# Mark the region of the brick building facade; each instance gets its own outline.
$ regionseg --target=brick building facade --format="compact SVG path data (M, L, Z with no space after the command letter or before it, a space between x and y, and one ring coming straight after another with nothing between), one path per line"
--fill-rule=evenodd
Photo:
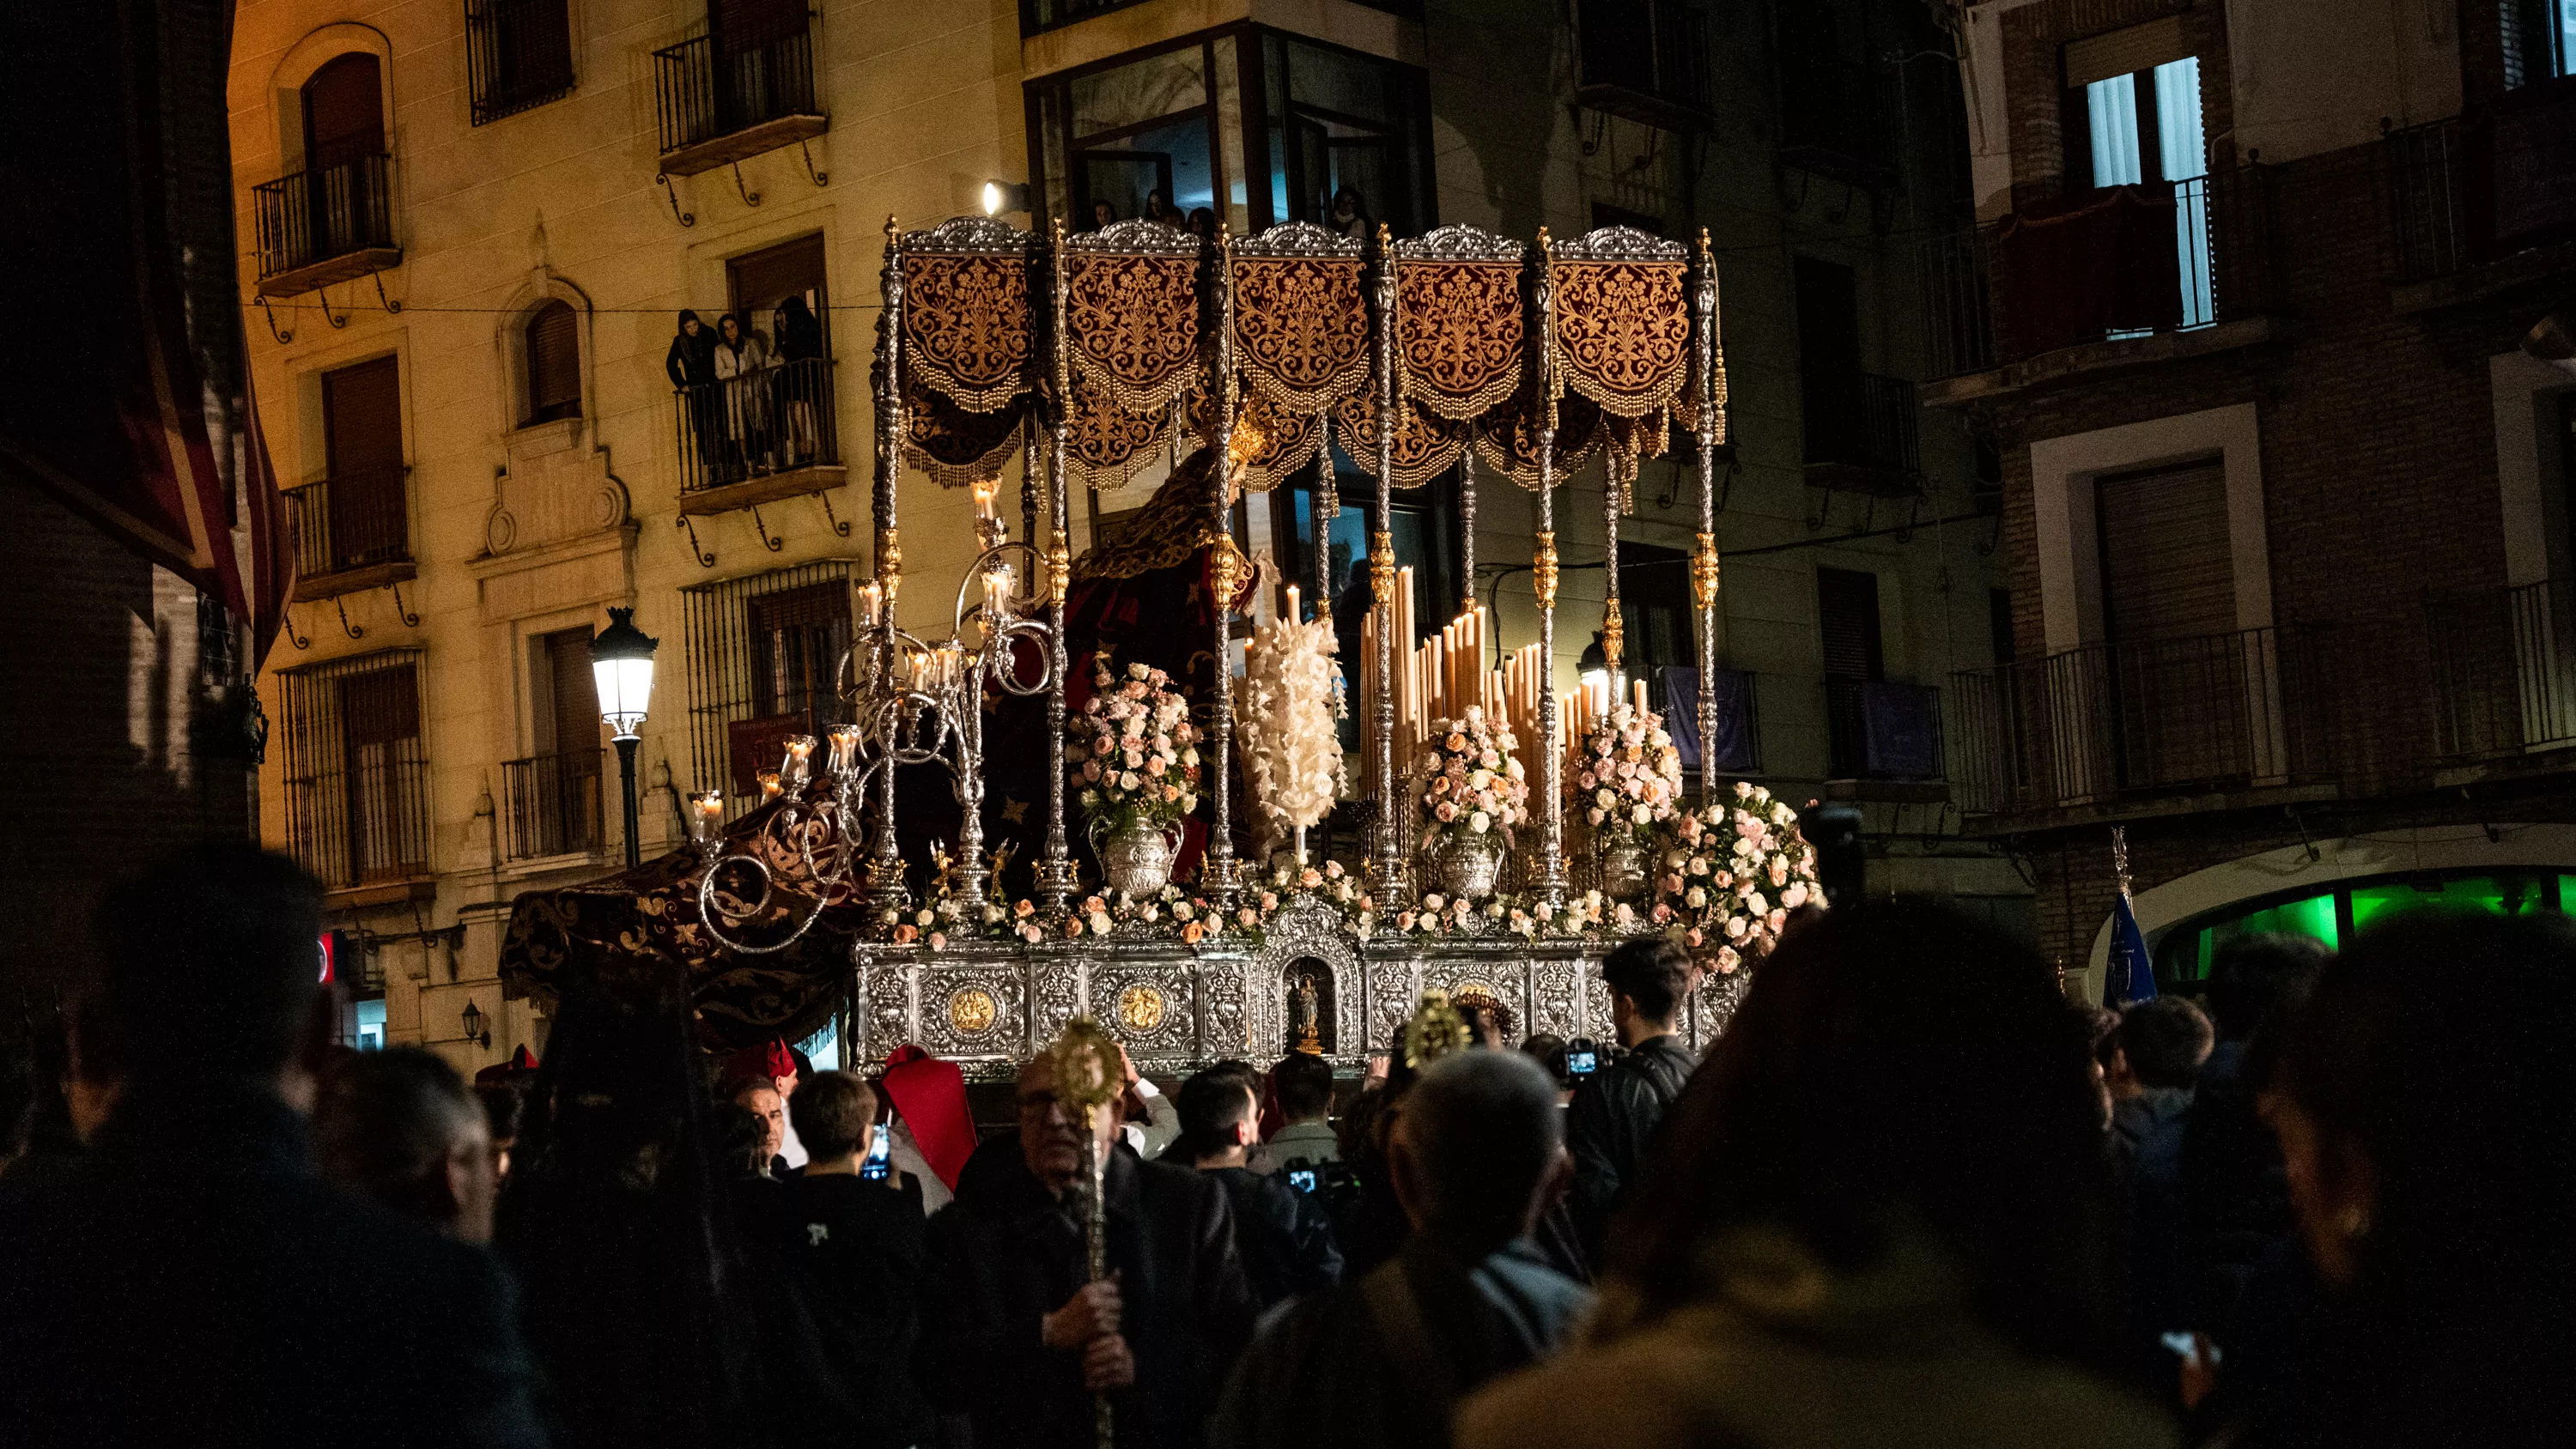
M1978 829L2030 862L2044 948L2075 972L2098 968L2114 893L2110 829L2125 826L2139 911L2164 970L2188 982L2194 948L2306 902L2348 931L2401 880L2423 897L2557 904L2557 871L2574 868L2566 497L2576 376L2524 350L2525 334L2568 299L2576 105L2562 38L2481 3L2341 4L2224 7L2213 0L2004 0L1964 8L1981 226L1926 248L1929 269L1976 285L1937 344L1926 402L1959 411L1994 446L2003 472L2013 663L1953 681L1953 736L1975 763L1962 785ZM2069 268L2051 228L2117 255L2091 272ZM2119 232L2114 191L2142 204L2143 231ZM2536 49L2560 72L2501 61Z

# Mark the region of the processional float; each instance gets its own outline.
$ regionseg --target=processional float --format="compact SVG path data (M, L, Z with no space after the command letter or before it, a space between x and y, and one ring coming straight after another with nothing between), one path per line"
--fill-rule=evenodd
M1132 220L1073 237L971 218L908 234L889 222L873 378L875 433L872 548L840 681L844 721L789 744L768 803L729 828L720 796L695 799L696 912L719 943L750 956L786 950L830 911L861 909L851 1030L863 1059L910 1040L987 1073L1027 1059L1078 1016L1096 1017L1140 1063L1178 1064L1299 1047L1350 1063L1386 1047L1426 988L1490 1011L1513 1033L1607 1034L1607 1003L1591 967L1626 934L1671 930L1712 962L1690 1029L1713 1033L1786 910L1813 890L1809 857L1784 806L1703 775L1699 810L1686 808L1668 733L1611 697L1578 701L1589 748L1563 727L1553 667L1558 590L1557 485L1598 451L1609 458L1603 522L1610 552L1641 460L1662 454L1675 422L1695 437L1700 517L1690 580L1698 618L1698 739L1714 737L1715 457L1724 437L1725 391L1712 254L1622 227L1525 245L1467 225L1362 241L1296 222L1238 241ZM1202 480L1211 679L1189 734L1207 833L1194 888L1085 889L1068 824L1069 650L1070 490L1121 488L1158 458L1187 456ZM1369 473L1376 494L1367 560L1371 616L1359 692L1369 829L1364 870L1292 856L1238 860L1230 781L1237 751L1231 620L1252 581L1231 521L1238 491L1270 489L1317 458L1313 619L1329 619L1328 521L1340 511L1327 436ZM1028 897L997 895L983 827L987 710L1008 698L1045 699L1046 813ZM1490 627L1473 599L1477 462L1531 497L1538 640L1501 672L1482 665ZM977 554L938 640L903 627L899 480L907 467L975 494ZM1467 584L1460 623L1417 653L1389 524L1395 490L1417 487L1458 468ZM1500 896L1417 866L1416 837L1500 834L1518 812L1536 824L1526 867ZM959 812L956 848L917 892L896 841L915 767L936 767ZM1566 851L1569 768L1591 839L1653 844L1639 878L1580 893ZM1616 568L1609 568L1601 640L1615 678L1624 646ZM994 492L1014 459L1023 473L1016 535ZM1474 756L1516 737L1522 754Z

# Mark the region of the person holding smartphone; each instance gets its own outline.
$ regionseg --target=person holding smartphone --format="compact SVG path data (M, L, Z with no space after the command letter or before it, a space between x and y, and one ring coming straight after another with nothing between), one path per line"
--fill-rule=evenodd
M865 1078L836 1071L815 1073L804 1081L788 1105L811 1157L803 1173L785 1181L787 1251L796 1267L823 1358L851 1401L870 1408L849 1422L850 1443L890 1447L930 1441L937 1423L914 1362L923 1338L928 1277L925 1222L911 1178L867 1177L882 1135L875 1124L877 1097Z
M1624 1055L1581 1078L1568 1110L1567 1135L1576 1173L1569 1201L1575 1234L1587 1261L1599 1262L1608 1223L1640 1179L1664 1117L1697 1064L1676 1031L1679 1012L1693 978L1693 961L1679 942L1661 936L1623 943L1604 960L1601 977L1611 992L1613 1024Z

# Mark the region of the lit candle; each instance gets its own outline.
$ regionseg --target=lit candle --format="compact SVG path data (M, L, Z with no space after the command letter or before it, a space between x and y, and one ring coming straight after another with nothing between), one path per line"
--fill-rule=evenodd
M691 798L691 832L693 841L702 846L710 845L720 836L723 811L723 796L721 792L710 790Z
M810 756L817 743L814 737L809 735L791 736L783 742L785 751L780 771L784 787L791 789L800 788L810 775Z
M984 625L988 641L995 637L1011 621L1012 574L1010 566L1005 564L983 573L984 602Z
M861 586L857 591L858 625L862 631L872 631L881 627L883 616L883 585L872 581Z
M1286 618L1292 622L1302 622L1302 615L1300 611L1300 591L1298 585L1290 584L1286 586Z
M997 524L999 520L996 505L996 482L987 481L975 483L972 488L976 522L981 527Z
M783 789L778 771L760 771L757 777L761 789L764 802L775 799Z
M859 730L855 725L836 725L829 733L832 746L829 767L835 777L845 777L856 771Z

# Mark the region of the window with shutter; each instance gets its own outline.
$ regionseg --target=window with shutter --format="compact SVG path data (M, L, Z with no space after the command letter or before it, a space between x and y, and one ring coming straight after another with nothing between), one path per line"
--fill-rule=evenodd
M2214 460L2179 467L2104 477L2096 483L2105 633L2115 643L2212 636L2236 630L2236 604L2223 468Z
M581 415L577 314L570 305L559 300L546 302L531 315L525 328L527 394L525 423L533 424Z

